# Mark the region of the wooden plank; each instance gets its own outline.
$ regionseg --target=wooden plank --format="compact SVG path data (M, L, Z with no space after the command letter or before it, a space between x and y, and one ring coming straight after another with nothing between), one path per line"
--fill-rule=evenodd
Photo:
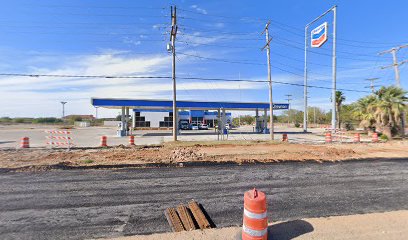
M177 212L182 222L185 229L185 230L189 231L191 230L195 230L196 228L192 218L190 214L189 209L185 206L181 204L177 207Z
M205 216L200 207L198 203L194 201L190 201L188 205L194 217L200 228L201 229L207 229L211 228L211 226L208 220Z
M175 209L173 208L167 208L164 212L164 213L171 228L173 232L180 232L185 230L181 221Z

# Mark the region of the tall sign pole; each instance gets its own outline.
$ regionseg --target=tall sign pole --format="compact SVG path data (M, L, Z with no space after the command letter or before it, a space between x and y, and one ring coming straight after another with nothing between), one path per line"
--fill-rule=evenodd
M307 53L308 43L309 25L311 24L307 24L305 27L305 42L304 61L304 107L303 126L303 131L306 132L307 132L307 108L308 104L307 89L308 83L307 60Z
M172 73L173 93L173 141L177 141L178 123L178 115L176 103L176 56L175 43L177 32L177 19L176 6L174 6L174 11L172 6L171 8L171 20L172 24L170 40L171 40L172 61Z
M65 116L65 104L68 102L64 101L59 102L62 104L62 118L66 117Z
M333 42L332 52L333 50L332 57L332 106L332 126L333 132L336 127L336 76L337 71L336 64L337 66L336 51L336 28L337 10L337 6L332 7L333 13L333 39L332 44Z
M305 51L304 56L305 60L304 67L304 132L307 132L308 119L307 115L308 108L307 104L308 100L307 93L308 95L307 86L308 82L307 65L307 49L309 45L308 41L309 27L313 24L332 11L333 11L333 38L332 61L332 91L331 95L332 101L332 129L336 129L336 104L335 100L336 92L336 73L337 69L336 50L336 31L337 9L336 5L331 8L309 23L305 27ZM312 37L311 41L312 47L320 47L327 39L327 23L323 23L318 27L312 30ZM316 39L313 38L316 34Z
M274 130L273 111L273 102L272 87L271 72L270 53L270 43L272 39L269 35L269 28L270 22L268 22L265 27L264 31L266 36L266 44L262 49L262 50L266 48L267 52L267 57L268 73L269 93L269 100L270 120L269 118L270 126L270 136L271 140L274 140Z

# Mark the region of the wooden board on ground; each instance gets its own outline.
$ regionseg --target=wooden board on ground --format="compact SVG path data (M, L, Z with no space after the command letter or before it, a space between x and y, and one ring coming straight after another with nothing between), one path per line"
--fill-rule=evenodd
M174 232L180 232L185 230L181 221L175 209L173 208L167 208L164 212L168 222Z
M211 226L208 220L205 215L202 211L198 203L194 201L190 201L188 205L196 221L200 228L201 229L207 229L211 228Z
M196 227L192 218L190 214L190 213L189 209L185 206L181 204L177 207L177 212L182 222L184 227L186 231L195 230L196 228Z

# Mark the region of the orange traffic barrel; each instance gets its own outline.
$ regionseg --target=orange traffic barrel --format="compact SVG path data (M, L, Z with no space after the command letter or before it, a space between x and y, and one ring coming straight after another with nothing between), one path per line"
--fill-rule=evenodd
M288 137L286 133L285 133L283 134L282 135L282 142L287 142L288 141Z
M22 137L21 140L20 144L20 148L29 148L29 138L27 137Z
M331 143L332 141L332 137L331 132L327 132L325 136L325 142L327 143Z
M101 145L99 146L103 147L107 147L107 136L102 136L101 139Z
M354 141L355 143L359 143L360 141L360 134L358 133L357 132L354 136Z
M242 240L267 240L268 221L267 218L267 207L266 196L263 192L259 191L255 189L245 192L244 197L244 208L243 221L242 236Z
M375 143L379 141L378 136L378 135L375 131L372 135L372 142L376 142Z
M135 136L131 135L129 137L129 145L134 146L135 145L134 141L134 137Z

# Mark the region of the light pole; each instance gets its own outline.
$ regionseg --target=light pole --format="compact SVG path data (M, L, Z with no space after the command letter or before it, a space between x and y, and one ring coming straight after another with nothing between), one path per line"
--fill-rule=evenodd
M95 119L98 119L98 110L99 106L95 106Z
M66 117L65 116L65 104L68 102L64 101L59 102L62 104L62 118Z
M312 21L305 26L305 47L304 56L305 60L304 65L304 132L307 132L308 117L307 110L308 110L307 103L307 83L308 85L307 78L308 78L307 71L307 55L308 41L309 27L313 24L332 11L333 11L333 38L332 61L332 116L332 129L336 129L336 110L335 112L336 104L335 100L336 88L336 67L337 63L336 58L336 26L337 10L337 6L335 5L322 14Z

